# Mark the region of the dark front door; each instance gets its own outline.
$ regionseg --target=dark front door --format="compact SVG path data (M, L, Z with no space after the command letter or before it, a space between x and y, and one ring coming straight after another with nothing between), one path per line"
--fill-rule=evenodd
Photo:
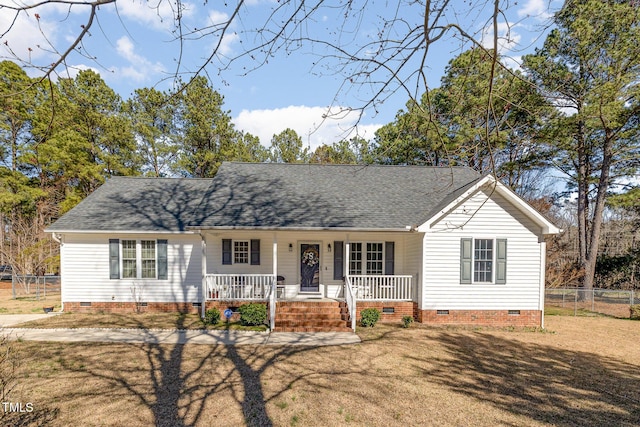
M307 244L303 243L300 246L301 261L300 259L301 285L300 292L319 292L320 251L320 244Z

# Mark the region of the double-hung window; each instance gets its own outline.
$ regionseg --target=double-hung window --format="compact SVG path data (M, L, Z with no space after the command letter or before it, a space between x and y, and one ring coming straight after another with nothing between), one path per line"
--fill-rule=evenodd
M460 252L461 256L460 261L460 284L467 284L474 283L481 284L506 284L507 239L475 238L462 238Z
M110 269L110 279L167 279L167 240L142 240L124 239L120 241L117 239L109 239Z
M476 239L474 242L474 282L480 282L489 283L493 282L493 260L494 254L493 247L494 241L491 239Z
M235 240L233 242L233 264L249 264L249 241Z
M384 268L385 264L384 259L384 248L385 244L381 242L354 242L350 244L349 273L351 275L358 275L362 274L373 275L380 275L384 274Z
M222 239L222 264L225 265L239 264L260 265L260 239L240 240Z

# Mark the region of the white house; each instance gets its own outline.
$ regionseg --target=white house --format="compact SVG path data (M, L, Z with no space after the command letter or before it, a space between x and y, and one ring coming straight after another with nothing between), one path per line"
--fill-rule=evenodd
M382 321L397 321L406 314L421 322L496 325L542 326L543 320L545 256L544 237L560 230L491 175L480 176L469 168L441 168L410 166L224 163L214 179L114 177L47 229L61 245L62 302L64 311L96 310L109 311L156 310L205 311L207 307L232 308L248 301L265 302L269 307L271 327L277 330L350 330L364 307L378 307L383 313Z

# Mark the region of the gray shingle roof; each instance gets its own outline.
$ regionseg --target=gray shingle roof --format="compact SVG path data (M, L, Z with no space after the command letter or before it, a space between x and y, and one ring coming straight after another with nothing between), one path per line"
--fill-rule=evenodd
M48 227L47 231L184 231L195 219L196 208L211 187L212 179L159 178L120 177L113 177L53 224Z
M403 229L407 226L419 225L462 188L479 179L480 175L468 168L435 168L416 166L382 166L232 163L224 163L213 180L132 178L113 178L50 227L50 231L72 230L179 231L188 227L203 228L332 228Z

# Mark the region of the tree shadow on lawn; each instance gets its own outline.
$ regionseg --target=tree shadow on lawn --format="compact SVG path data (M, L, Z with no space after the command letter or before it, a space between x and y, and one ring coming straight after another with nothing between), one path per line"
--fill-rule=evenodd
M263 373L277 362L317 348L308 346L214 345L190 345L171 345L151 342L147 344L127 344L133 351L124 353L129 357L139 355L145 359L145 363L119 363L111 368L104 367L101 358L111 356L110 344L96 345L89 359L72 351L58 361L66 371L101 379L110 385L93 396L87 396L87 390L73 390L64 397L85 402L92 397L99 397L107 401L130 400L132 396L145 408L149 409L153 416L153 424L157 426L186 426L209 422L216 416L219 422L234 414L233 408L229 408L228 395L237 403L242 412L241 424L252 426L272 426L273 422L266 409L267 403L291 388L292 384L304 379L310 373L292 369L283 373L288 382L280 390L266 398L263 388ZM227 404L222 406L215 400L221 400ZM223 398L217 399L219 393ZM103 351L98 350L103 345Z
M450 357L427 360L414 358L414 362L430 366L422 371L433 382L447 387L456 392L484 402L489 402L497 408L541 422L556 425L607 425L628 426L640 424L640 367L608 357L581 351L575 351L503 338L489 333L461 334L444 330L434 338Z
M82 351L65 351L61 363L66 372L77 372L79 378L99 378L109 386L88 391L69 387L69 397L85 402L92 397L118 402L133 397L152 413L154 426L185 426L228 421L251 426L270 426L275 423L267 410L267 404L282 398L296 384L312 394L311 405L322 405L323 395L351 393L358 404L380 405L387 413L397 404L375 389L375 380L390 381L389 386L400 386L408 381L424 388L442 387L502 411L542 423L557 425L636 425L640 419L640 372L638 366L605 356L522 341L489 331L474 332L466 330L427 328L402 329L385 327L364 333L364 343L354 346L325 347L283 346L251 346L139 344L127 344L132 351L123 352L128 358L142 357L144 362L129 360L107 367L103 358L113 357L111 344L79 347ZM136 414L124 414L128 424ZM366 419L367 414L359 413L356 417ZM138 416L144 417L145 410L141 409Z

